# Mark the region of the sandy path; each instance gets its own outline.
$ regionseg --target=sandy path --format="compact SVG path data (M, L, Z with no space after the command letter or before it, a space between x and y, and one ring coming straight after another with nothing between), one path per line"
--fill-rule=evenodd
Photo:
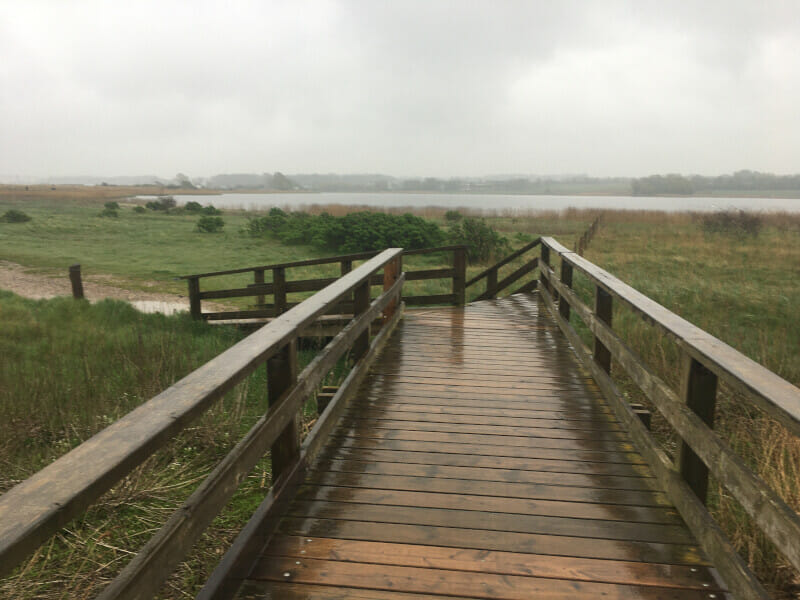
M0 260L0 289L8 290L24 297L35 299L50 298L58 296L71 296L72 292L69 278L66 269L63 276L51 276L30 272L23 266L12 262ZM97 281L105 276L83 277L84 295L91 301L109 298L128 301L146 312L163 312L170 313L189 309L188 297L180 295L125 289Z

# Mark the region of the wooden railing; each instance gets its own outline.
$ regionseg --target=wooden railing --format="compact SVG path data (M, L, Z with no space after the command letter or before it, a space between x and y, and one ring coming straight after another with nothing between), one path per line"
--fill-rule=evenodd
M0 497L0 576L8 573L56 531L83 512L103 494L251 373L266 364L269 411L257 422L99 597L105 599L152 597L234 493L242 480L270 448L274 487L225 558L230 564L249 543L257 525L263 530L313 458L402 312L398 307L405 278L401 272L402 249L387 249L277 318ZM301 330L352 293L354 316L301 373L297 373L297 339ZM301 446L297 422L297 413L347 351L356 362ZM370 286L378 270L383 269L383 293L370 302ZM205 594L225 587L227 579L215 574L207 583ZM382 314L384 322L379 334L370 341L370 325ZM232 568L227 563L217 574Z
M717 383L723 381L749 401L782 424L795 436L800 435L800 390L719 340L663 307L551 238L542 238L540 293L545 303L625 425L678 509L736 595L742 598L768 598L766 592L705 507L709 473L738 501L760 530L788 560L800 572L800 517L760 478L744 462L713 429ZM645 365L643 361L619 336L612 327L612 307L615 300L638 314L646 323L675 341L682 355L683 377L681 391L674 391ZM674 463L664 452L618 390L611 376L611 358L618 363L675 430L682 441ZM595 291L595 303L593 308L584 303L571 287L575 270L588 278ZM586 346L570 323L572 313L578 315L594 337L593 351ZM560 257L560 275L550 265L554 254Z
M500 293L526 275L535 270L538 265L538 257L534 256L498 282L500 269L516 260L540 244L540 238L537 238L481 272L467 281L465 286L468 288L485 279L485 291L477 295L473 300L476 301L496 298ZM511 293L519 293L529 291L536 288L537 283L535 278Z
M196 274L180 277L188 282L191 316L196 319L215 320L271 318L281 314L298 303L288 300L288 294L317 291L334 282L339 277L287 280L287 270L322 265L340 264L340 275L348 274L356 261L367 260L379 253L373 251L346 255ZM454 304L459 305L464 303L466 268L465 245L447 246L403 251L404 256L452 252L451 268L412 270L406 272L406 281L448 279L452 281L451 293L432 295L407 295L403 300L408 305ZM201 280L252 272L252 282L245 287L201 291ZM202 300L216 300L243 297L255 297L254 307L238 311L215 311L203 312ZM353 309L352 299L346 299L335 306L331 307L331 311L341 314L351 314ZM383 279L376 275L371 281L371 285L382 285ZM272 297L271 302L267 302L268 295Z

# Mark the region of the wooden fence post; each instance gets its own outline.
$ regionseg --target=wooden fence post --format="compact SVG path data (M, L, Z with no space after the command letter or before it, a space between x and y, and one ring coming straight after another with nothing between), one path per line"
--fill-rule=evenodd
M715 412L717 384L717 376L696 360L688 355L684 355L682 390L682 395L688 407L700 417L709 427L713 428ZM677 461L680 473L690 487L701 501L705 504L707 500L708 478L709 469L685 441L682 441L678 452Z
M360 315L368 309L370 302L370 279L369 277L355 288L354 293L354 318ZM351 356L357 361L369 350L370 330L369 325L363 333L359 335L353 343Z
M287 308L286 285L286 271L284 267L277 267L273 269L274 309L276 317L286 312Z
M385 291L389 290L392 286L396 282L402 271L402 254L395 259L389 262L384 265L384 273L383 290ZM397 299L393 299L383 311L383 318L384 322L388 321L394 314L397 307Z
M557 296L554 294L553 287L549 283L548 279L542 274L540 268L540 281L543 289L547 290L550 294L554 302L557 300ZM541 262L545 265L549 267L551 266L550 257L550 248L543 243L541 245Z
M452 292L454 296L454 304L458 306L463 306L465 302L466 263L466 250L463 246L453 250L453 264L454 272L452 284Z
M199 280L199 277L192 277L188 279L188 290L190 305L190 313L192 318L199 321L202 317Z
M297 352L297 340L292 340L266 362L268 404L271 409L280 401L285 394L296 382L298 373ZM272 481L274 485L278 478L291 464L298 455L300 446L298 416L296 415L287 425L271 448Z
M81 275L81 264L74 264L69 267L69 275L71 283L73 296L76 299L84 299L84 294Z
M599 286L596 287L595 312L598 318L610 327L612 326L613 297L607 292ZM594 360L606 373L610 374L611 370L611 353L607 347L601 342L597 336L594 336Z
M489 271L487 274L487 279L486 294L490 299L494 299L497 295L498 269L493 267Z
M572 288L572 265L565 261L563 255L561 258L561 282L569 288ZM561 296L558 301L558 313L563 317L565 321L569 321L569 304L564 296Z
M265 284L265 269L254 269L254 282L256 285ZM264 294L258 294L256 297L256 305L261 306L265 305L265 298Z

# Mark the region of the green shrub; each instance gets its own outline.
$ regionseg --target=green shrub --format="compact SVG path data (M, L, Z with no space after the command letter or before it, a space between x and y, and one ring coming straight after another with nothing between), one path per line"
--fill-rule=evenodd
M133 208L134 213L141 214L146 212L146 208L143 206L138 205Z
M214 207L214 206L210 204L207 206L201 208L200 212L205 215L212 216L217 215L221 215L222 211Z
M461 220L463 216L459 211L455 210L448 210L444 216L445 220L449 222L453 222Z
M118 210L108 207L108 203L106 203L106 206L99 214L98 216L103 217L108 217L117 218L119 215ZM117 204L115 203L110 203L111 204Z
M119 203L115 201L104 202L104 208L107 210L119 211L120 207Z
M149 209L156 211L161 211L169 213L176 205L175 199L171 196L161 196L156 200L147 202L145 206Z
M23 212L15 209L11 209L4 213L2 217L0 217L0 222L11 223L18 223L27 222L31 220L30 216Z
M401 247L411 249L440 245L444 239L444 233L435 223L410 214L394 215L366 211L350 213L339 218L325 213L316 216L301 212L287 213L274 207L267 216L249 220L245 230L249 235L274 237L287 244L308 244L321 249L344 253L380 250L389 247Z
M729 210L710 213L701 217L703 231L714 233L741 234L748 234L757 237L763 225L763 218L759 215L755 213L742 210Z
M462 244L467 246L467 257L470 263L481 262L486 262L494 257L498 258L508 253L511 249L509 241L486 223L484 219L466 218L458 223L452 225L448 233L449 241L453 244Z
M221 232L224 226L224 221L221 217L215 216L202 216L197 223L197 231L204 233L216 233Z
M202 211L202 205L195 201L189 201L185 204L184 208L186 212L194 213L198 213Z

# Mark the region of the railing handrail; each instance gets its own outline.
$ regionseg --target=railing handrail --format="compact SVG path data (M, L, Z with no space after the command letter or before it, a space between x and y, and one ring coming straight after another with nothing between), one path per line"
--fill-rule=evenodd
M646 320L657 326L675 340L696 359L739 391L755 399L760 408L783 424L796 435L800 437L800 389L771 371L707 332L699 328L594 264L566 248L551 237L543 237L542 242L607 292L622 301Z
M541 237L539 237L507 256L470 279L465 283L465 287L469 287L487 276L491 272L504 266L541 243Z
M229 390L299 335L299 331L359 287L377 271L402 255L402 248L391 248L382 252L222 353L38 472L0 496L0 575L9 570L72 518L80 514L101 495L132 470Z
M226 275L251 272L256 271L266 271L278 268L287 268L309 266L338 263L344 261L350 261L368 258L378 255L381 250L371 251L296 261L249 267L180 276L176 278L183 280ZM403 256L456 250L467 247L464 245L449 245L445 246L409 250L403 249Z

